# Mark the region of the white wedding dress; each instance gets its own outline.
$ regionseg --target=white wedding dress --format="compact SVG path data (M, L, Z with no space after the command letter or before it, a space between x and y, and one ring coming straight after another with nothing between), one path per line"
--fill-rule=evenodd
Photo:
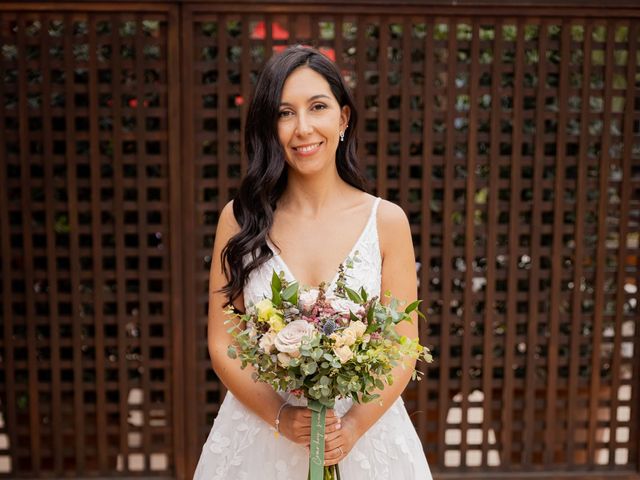
M276 439L273 429L228 392L222 404L201 454L194 476L194 480L306 480L308 469L308 453L305 448L292 442L280 434ZM342 480L432 480L431 474L420 441L408 415L401 396L370 429L361 437L352 450L339 464ZM376 198L367 224L348 256L358 253L359 262L354 262L354 268L347 270L347 285L357 290L362 286L372 295L379 295L381 286L381 259L377 230L376 213L380 198ZM295 280L290 270L279 256L274 253L273 257L251 273L243 292L246 306L256 303L266 296L270 296L270 281L273 270L282 271L290 281ZM341 417L352 407L352 400L336 400L335 413ZM280 393L292 403L301 404L295 397ZM335 287L336 276L329 285L329 291Z

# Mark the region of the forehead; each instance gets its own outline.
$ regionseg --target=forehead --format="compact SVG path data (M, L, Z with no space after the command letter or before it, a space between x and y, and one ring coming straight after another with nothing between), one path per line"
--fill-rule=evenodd
M314 70L308 67L300 67L292 72L286 80L283 86L282 98L281 101L288 103L293 100L305 100L313 96L321 94L329 95L333 100L334 96L326 79L320 74Z

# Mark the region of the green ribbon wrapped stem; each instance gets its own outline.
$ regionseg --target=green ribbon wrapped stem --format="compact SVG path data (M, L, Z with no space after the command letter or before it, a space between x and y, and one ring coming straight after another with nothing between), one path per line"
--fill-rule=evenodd
M310 480L324 480L325 442L325 430L326 406L315 400L309 400L308 407L312 412L310 449L309 468L309 476Z

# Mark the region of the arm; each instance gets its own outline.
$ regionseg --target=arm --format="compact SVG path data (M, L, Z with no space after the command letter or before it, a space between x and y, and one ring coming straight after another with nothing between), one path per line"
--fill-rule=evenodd
M268 384L255 382L252 378L253 367L241 368L240 359L231 359L227 354L227 348L235 340L227 331L230 325L225 323L227 316L223 313L227 297L219 291L227 282L222 270L221 255L222 250L232 236L239 232L240 228L235 219L231 201L222 210L217 228L213 251L209 288L208 335L208 347L213 369L225 386L240 402L270 425L274 426L277 414L284 401ZM310 413L308 409L287 407L280 414L280 430L284 436L297 443L307 444L310 436ZM241 295L233 300L234 307L244 311L244 299ZM327 416L327 426L334 423L332 414Z
M417 281L414 252L409 222L403 210L393 203L382 201L379 207L378 219L380 244L383 258L382 265L381 300L388 304L388 299L384 297L384 292L390 291L393 297L409 303L417 298ZM342 430L333 435L328 436L327 446L328 456L328 464L338 463L343 457L342 452L348 453L356 442L393 404L402 393L409 382L416 363L414 359L407 358L404 362L393 369L394 383L377 392L381 395L377 400L364 404L355 404L342 419ZM417 312L412 312L412 323L402 322L395 327L398 333L410 338L418 338Z

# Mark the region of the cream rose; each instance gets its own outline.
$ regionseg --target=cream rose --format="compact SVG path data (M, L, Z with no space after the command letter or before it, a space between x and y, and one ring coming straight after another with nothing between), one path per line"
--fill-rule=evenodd
M358 337L359 338L363 336L365 332L367 327L366 326L362 321L352 321L346 330L350 330L354 332L357 338Z
M313 325L303 320L295 320L287 325L281 330L278 332L274 343L279 352L291 354L298 353L303 337L311 337L315 332Z
M275 342L276 333L272 331L269 331L262 336L259 342L259 347L263 349L267 353L272 353L275 349L274 340Z
M356 342L357 336L353 330L345 329L340 332L336 332L329 337L335 341L335 347L340 347L345 345L350 346Z
M338 358L341 363L344 363L351 359L354 355L352 350L351 350L349 346L345 345L338 347L334 347L333 350L335 354Z
M282 353L282 352L277 354L277 358L279 363L284 367L288 367L290 362L291 362L291 357L286 353Z

